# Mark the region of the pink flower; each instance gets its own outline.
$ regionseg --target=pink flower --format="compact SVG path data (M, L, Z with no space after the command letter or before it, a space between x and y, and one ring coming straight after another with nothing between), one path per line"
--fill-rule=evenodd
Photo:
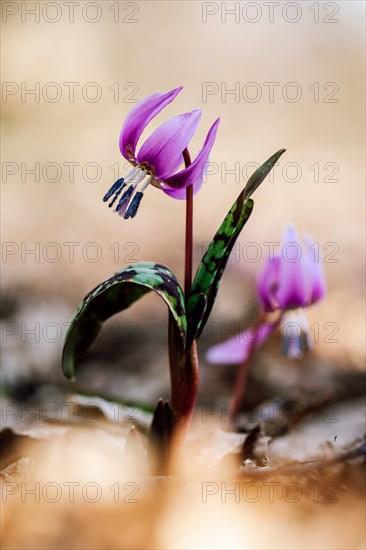
M315 260L314 247L314 242L309 236L304 239L306 246L304 247L299 239L295 230L292 226L288 226L285 230L280 254L268 260L258 277L257 284L258 297L264 312L280 311L280 317L274 322L260 324L256 330L248 329L221 344L214 346L208 350L206 357L209 362L220 364L239 364L247 360L252 350L260 347L279 325L281 320L283 351L287 357L298 358L311 347L308 323L302 308L308 307L322 299L326 292L326 286L322 263Z
M145 189L151 184L160 189L173 198L183 200L186 196L186 188L192 185L194 193L200 189L209 155L215 140L219 119L214 122L208 133L203 147L191 165L179 171L183 158L183 152L187 147L195 132L201 117L201 110L196 110L176 116L165 122L153 132L136 153L136 148L140 137L149 122L165 107L173 101L183 87L179 87L166 93L156 93L144 99L134 107L127 117L121 131L119 143L122 155L132 164L133 168L126 177L118 179L103 198L105 202L114 196L109 206L114 205L119 198L115 211L127 219L135 216ZM136 188L141 184L140 190Z

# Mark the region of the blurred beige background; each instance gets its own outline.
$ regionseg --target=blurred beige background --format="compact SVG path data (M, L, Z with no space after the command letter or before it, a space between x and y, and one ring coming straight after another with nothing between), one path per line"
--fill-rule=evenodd
M173 115L202 107L202 120L191 147L193 154L200 148L210 124L220 115L221 123L206 182L195 202L195 242L197 262L204 242L208 242L254 168L250 163L261 163L282 146L288 148L272 178L255 194L256 209L241 237L213 314L214 321L239 318L252 282L262 263L244 261L247 242L257 242L266 257L263 243L280 241L284 225L290 221L302 232L312 233L327 261L325 265L329 288L328 298L309 312L311 323L318 322L321 328L319 351L329 356L344 355L360 366L364 355L364 60L364 3L360 1L334 2L281 2L118 1L80 2L69 5L62 2L2 2L2 241L2 284L5 291L41 294L66 302L71 310L94 285L134 260L154 260L167 264L182 277L184 205L149 187L136 219L124 222L104 205L101 198L115 179L116 166L123 176L126 164L117 147L120 128L133 103L154 92L185 85L179 97L151 123L145 135ZM133 319L149 312L152 320L164 318L166 309L150 296L130 312ZM336 323L338 343L326 343L325 323ZM36 176L28 171L36 167ZM233 287L234 274L239 278Z

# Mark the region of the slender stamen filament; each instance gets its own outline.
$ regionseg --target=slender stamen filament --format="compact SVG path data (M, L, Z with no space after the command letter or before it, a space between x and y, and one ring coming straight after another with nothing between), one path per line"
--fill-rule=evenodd
M147 170L143 169L139 169L139 173L136 176L136 177L131 180L133 188L137 188L136 187L140 182L144 180L147 174Z
M139 166L135 166L128 174L125 179L125 183L127 184L131 182L139 171L141 170Z
M142 194L151 182L153 178L153 177L154 176L150 175L143 184L140 190L140 191Z

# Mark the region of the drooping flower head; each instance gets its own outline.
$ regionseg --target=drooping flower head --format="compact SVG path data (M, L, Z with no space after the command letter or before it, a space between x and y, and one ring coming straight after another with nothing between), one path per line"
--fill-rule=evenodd
M306 307L320 300L325 295L325 279L321 262L316 260L316 253L315 244L310 237L305 237L306 247L302 246L295 229L291 226L287 226L285 230L280 253L268 260L258 278L257 290L263 309L268 312L278 310L287 310Z
M281 322L283 340L283 351L287 357L298 358L311 347L308 324L303 309L319 301L325 296L326 286L322 263L317 257L315 243L310 237L304 237L305 245L303 246L295 230L291 225L285 228L280 254L268 259L258 277L257 284L258 297L264 312L271 313L277 311L281 314L275 322L261 324L255 329L248 329L225 342L212 347L207 354L207 361L214 363L240 363L245 361L253 348L258 348L273 332Z
M282 334L283 350L286 356L296 358L300 356L311 348L311 343L308 324L303 309L317 302L324 297L326 289L325 279L322 265L316 257L316 250L314 241L309 237L305 237L305 248L302 244L293 226L287 226L285 230L280 254L274 257L272 261L268 260L258 279L258 293L264 311L271 312L278 309L285 312L282 317Z
M106 203L112 196L110 207L116 204L115 211L126 219L131 218L135 216L145 189L150 185L157 187L173 198L183 200L186 196L186 188L192 185L194 194L200 189L209 155L215 140L219 119L214 122L208 133L203 147L191 165L179 171L183 158L183 152L187 147L195 132L201 117L201 110L196 110L176 116L164 123L153 132L136 153L136 148L140 137L149 122L165 107L173 101L183 87L179 87L166 93L156 93L144 99L135 106L128 115L122 127L119 143L120 150L125 159L129 161L133 167L126 177L118 179L103 198Z

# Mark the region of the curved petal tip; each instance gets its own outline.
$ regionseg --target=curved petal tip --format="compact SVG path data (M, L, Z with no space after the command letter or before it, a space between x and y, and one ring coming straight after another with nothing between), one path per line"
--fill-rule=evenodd
M183 85L165 93L155 93L143 99L130 111L125 120L120 134L119 145L122 155L129 161L135 159L136 146L141 135L148 123L166 106L173 101L183 87Z

